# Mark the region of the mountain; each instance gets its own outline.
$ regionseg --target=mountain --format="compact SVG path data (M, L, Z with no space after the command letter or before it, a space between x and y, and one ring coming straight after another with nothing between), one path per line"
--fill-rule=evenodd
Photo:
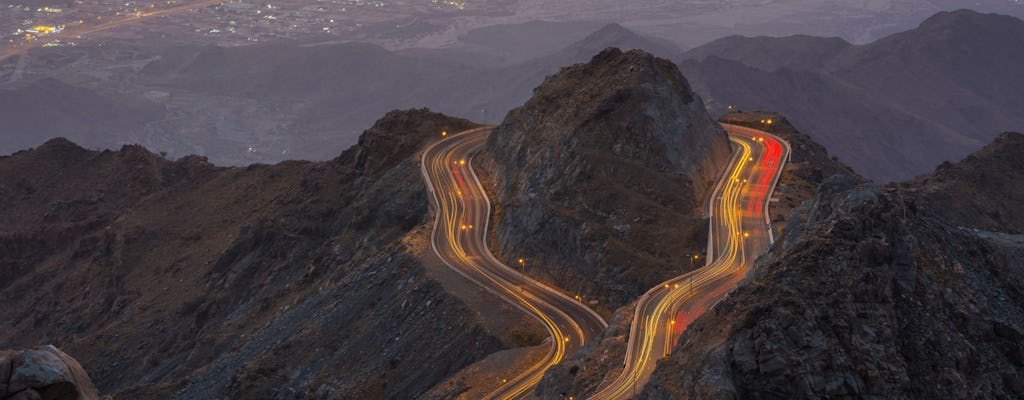
M1024 80L1016 68L1024 59L1024 21L1013 17L962 10L935 14L912 30L895 34L864 45L852 46L835 39L797 37L775 38L726 38L681 55L680 69L691 78L696 90L706 96L712 112L724 112L729 104L740 109L771 109L783 113L864 176L879 181L907 179L930 170L943 161L958 160L993 139L992 133L1020 129L1024 124L1024 100L1017 94L1024 90Z
M361 136L357 144L331 161L282 163L235 168L216 167L199 156L170 161L134 145L115 151L90 151L60 138L0 160L0 293L0 348L22 348L51 342L77 357L102 393L125 399L314 398L415 398L462 369L500 350L524 345L518 337L532 326L518 312L468 290L455 291L444 273L453 274L429 251L428 200L415 154L442 130L459 131L476 125L421 109L388 113ZM486 307L488 321L478 307Z
M1006 156L1019 150L1022 134L1008 134L961 162L940 168L933 175L898 185L863 184L850 177L834 176L823 183L811 204L794 214L781 239L756 263L750 275L727 298L685 331L675 351L659 367L641 397L654 399L683 398L979 398L1016 398L1024 396L1024 274L1024 237L961 227L944 209L960 205L931 201L928 186L935 182L974 189L981 200L1006 198L1005 187L983 176L995 170L1015 176L1024 172L1019 162ZM988 210L968 201L953 217L988 222ZM1022 206L1019 201L1005 204L1018 214Z
M724 131L706 114L702 102L672 63L638 50L623 52L612 47L591 58L590 62L565 68L535 89L533 97L522 106L510 112L490 136L479 164L493 193L495 206L495 253L509 257L525 256L528 272L566 289L611 306L621 306L658 282L689 267L675 262L697 252L702 245L704 201L728 160L731 149Z
M711 56L739 62L748 66L769 72L784 68L796 70L815 70L824 67L827 62L852 46L849 42L837 37L827 38L804 35L795 35L784 37L747 37L732 35L708 43L685 52L682 58L702 60Z
M53 137L66 136L90 147L107 146L123 141L131 141L130 132L141 128L146 122L162 118L165 112L159 105L140 98L107 96L90 89L74 86L54 78L44 78L21 87L0 89L0 120L3 124L0 128L0 154L9 154L15 151L38 145Z
M458 37L459 45L463 46L476 53L491 54L513 63L519 63L545 56L556 52L583 39L605 25L599 22L587 21L576 21L552 22L536 20L522 23L494 25L473 29Z
M607 48L612 47L628 50L633 49L640 49L657 56L667 57L678 53L678 48L666 41L642 36L616 23L611 23L597 30L580 40L555 53L556 58L562 58L560 65L584 61L589 58Z
M666 42L643 37L613 23L535 23L471 31L464 46L442 49L414 49L393 51L367 43L301 43L286 41L231 47L195 45L133 47L106 44L102 47L44 48L29 52L22 67L15 59L0 60L0 72L22 68L24 79L0 84L0 99L13 106L0 111L5 123L0 155L39 144L54 136L66 136L88 147L116 148L125 143L134 143L178 157L196 153L219 165L242 165L298 159L328 160L355 143L361 130L377 116L395 108L424 107L485 122L498 122L507 111L529 99L531 89L566 65L585 61L606 47L643 48L668 56L680 51ZM524 55L504 54L501 46L510 46L509 52L522 52L507 42L547 34L562 35ZM119 73L98 75L90 71L115 68ZM61 83L60 91L45 88Z

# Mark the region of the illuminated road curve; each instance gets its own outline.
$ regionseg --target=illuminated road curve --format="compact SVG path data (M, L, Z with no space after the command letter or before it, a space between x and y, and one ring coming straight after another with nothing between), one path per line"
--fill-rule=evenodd
M647 292L639 301L631 328L623 370L613 381L594 395L590 399L628 399L634 397L649 379L658 361L672 351L676 340L690 322L718 301L744 277L757 256L765 251L774 239L767 212L769 197L780 177L783 165L789 159L790 149L788 143L778 137L762 131L744 127L723 124L736 148L730 166L718 183L709 201L710 223L708 254L706 258L710 263L699 269L669 280Z
M426 149L422 155L421 168L436 209L436 218L431 237L434 252L451 268L539 320L550 332L549 351L542 360L523 373L494 388L488 399L513 399L528 398L546 370L593 339L607 327L607 323L595 312L580 302L503 264L492 255L487 245L487 236L490 211L490 203L472 168L472 156L482 148L492 128L485 127L450 135Z

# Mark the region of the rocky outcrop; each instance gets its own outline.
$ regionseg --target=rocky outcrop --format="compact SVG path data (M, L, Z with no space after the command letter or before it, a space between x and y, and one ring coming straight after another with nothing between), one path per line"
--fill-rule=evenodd
M701 101L672 63L638 50L626 52L608 48L589 62L565 68L539 86L526 104L510 112L491 135L477 165L481 166L495 196L495 252L501 257L525 257L527 272L612 307L624 305L652 285L689 267L676 262L697 251L705 240L702 216L705 199L728 160L730 149L725 132L707 115Z
M802 398L1018 398L1024 395L1024 237L961 228L943 218L915 184L865 185L850 177L837 176L826 180L801 218L793 218L782 239L753 267L755 272L724 301L686 330L672 356L660 365L641 398L763 399ZM1021 168L998 158L1007 140L1001 140L963 163L997 165L1008 174L1019 174ZM985 198L1004 188L981 186L979 196Z
M1020 234L1024 232L1024 208L1020 206L1024 198L1024 157L1024 134L1009 132L1001 135L992 143L957 163L943 163L931 174L921 176L903 186L908 190L914 192L920 203L945 219L957 225L976 229Z
M423 110L391 112L363 134L358 144L330 162L296 162L221 169L194 157L171 162L133 145L116 152L93 152L62 141L0 159L0 222L0 248L16 250L0 252L0 304L6 305L0 319L0 347L18 348L51 342L76 355L101 391L122 399L363 398L414 398L462 368L510 345L480 322L479 315L426 274L423 261L411 249L423 241L421 226L429 222L427 193L414 154L443 130L452 132L473 127L472 123Z
M94 400L98 398L96 390L87 374L75 359L51 345L25 350L10 350L0 351L0 400L31 400L36 399L59 400Z

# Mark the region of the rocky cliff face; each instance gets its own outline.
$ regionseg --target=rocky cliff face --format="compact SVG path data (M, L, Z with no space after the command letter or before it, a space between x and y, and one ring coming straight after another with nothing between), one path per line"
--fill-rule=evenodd
M492 134L479 160L496 198L495 251L501 257L526 257L528 272L574 292L618 306L636 297L650 286L689 267L676 262L692 254L704 239L702 217L704 200L728 159L731 150L725 133L707 114L701 101L672 63L642 52L608 49L595 56L589 63L567 67L544 82L525 105L511 112Z
M425 274L423 261L414 255L416 227L426 222L428 202L414 153L442 130L456 131L474 126L469 122L421 110L390 113L362 135L361 142L331 162L292 162L236 168L217 168L196 157L171 162L132 145L119 151L90 152L61 139L0 160L0 271L1 347L21 347L51 342L75 354L103 392L125 399L318 398L414 398L466 365L508 345L481 325L478 315Z
M24 350L8 350L0 351L0 399L9 400L33 400L37 399L58 400L94 400L98 398L96 390L87 374L75 359L51 345Z
M962 228L949 222L916 183L883 186L859 184L851 177L832 177L823 184L810 207L787 229L783 239L754 266L755 273L726 299L687 330L675 352L658 369L641 398L765 399L804 398L1016 398L1024 395L1024 237ZM1006 137L950 169L969 170L971 165L989 165L1009 174L1020 174L1020 165L998 157L1016 140ZM1005 188L978 185L979 197L995 196ZM970 175L963 175L957 185L978 180ZM950 177L940 168L936 175ZM971 209L977 216L985 210Z

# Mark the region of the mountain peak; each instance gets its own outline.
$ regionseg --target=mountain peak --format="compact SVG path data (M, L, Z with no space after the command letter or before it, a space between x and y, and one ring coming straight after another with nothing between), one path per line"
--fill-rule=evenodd
M1017 18L1006 15L991 13L982 13L974 10L966 9L960 9L951 11L941 11L924 20L919 26L919 28L927 28L942 27L952 25L960 25L968 23L975 24L986 24L998 21L1010 22L1011 21L1021 21Z
M1008 132L1000 135L991 143L956 163L943 162L932 174L920 176L906 186L913 191L920 193L919 201L923 207L959 226L985 230L1013 233L1024 233L1024 213L1019 206L1020 199L1024 197L1024 188L1018 184L1024 180L1024 158L1019 157L1024 151L1024 134L1013 132Z
M558 74L549 78L534 91L535 96L521 110L563 115L570 120L581 124L592 118L606 119L606 114L621 112L629 113L637 110L627 110L622 106L645 99L659 97L663 100L676 102L680 105L689 104L696 98L689 84L674 64L642 50L623 51L612 46L598 53L587 63L576 64L562 69ZM557 105L555 109L547 107Z
M575 55L586 55L593 54L610 47L625 49L641 49L654 54L668 55L675 54L678 50L670 43L651 39L638 34L616 23L606 25L570 46Z
M394 110L389 112L383 117L376 121L372 127L361 134L357 144L343 152L335 161L349 165L355 169L372 173L389 168L403 161L420 148L425 141L431 138L438 138L442 131L453 133L473 128L478 125L463 119L451 117L424 109Z
M594 39L604 38L606 39L610 38L614 39L623 38L636 39L641 37L639 35L617 23L611 23L604 26L598 30L587 36L587 38Z
M533 271L565 287L578 287L580 292L605 304L622 305L672 272L671 261L693 253L698 218L691 211L696 210L729 158L729 141L721 128L709 117L702 103L674 64L644 51L606 48L586 62L568 67L545 80L524 105L512 111L490 136L480 159L495 192L496 208L501 210L496 243L502 254L521 254L533 260ZM634 260L626 268L618 260ZM668 251L661 243L674 243ZM646 232L664 233L656 238Z

